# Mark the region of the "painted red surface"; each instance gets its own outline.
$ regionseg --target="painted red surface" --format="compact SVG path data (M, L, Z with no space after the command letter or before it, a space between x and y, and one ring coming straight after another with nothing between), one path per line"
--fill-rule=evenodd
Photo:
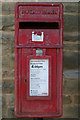
M63 69L63 49L62 51L63 45L63 17L62 4L60 3L17 3L15 7L15 115L18 117L38 117L60 117L62 114L62 95L63 83L62 79ZM49 96L29 96L29 70L29 63L30 59L48 59L49 61ZM43 41L32 41L32 34L33 30L35 35L36 34L41 35L41 31L42 32L44 33ZM43 55L41 56L36 56L36 49L38 49L39 48L43 50ZM25 82L25 79L27 79L27 82Z

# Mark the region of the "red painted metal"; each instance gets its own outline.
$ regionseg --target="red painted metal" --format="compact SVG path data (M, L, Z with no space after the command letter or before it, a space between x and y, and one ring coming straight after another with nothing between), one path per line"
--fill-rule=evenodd
M52 117L60 117L62 114L62 95L63 83L62 79L63 67L63 49L62 51L63 45L63 17L62 4L60 3L54 3L50 2L52 3L17 3L15 7L15 115L18 117L31 117L35 118ZM49 96L29 96L29 70L30 72L29 63L30 59L48 59L49 63ZM43 41L32 41L32 34L33 30L36 33L41 34L42 31L44 34ZM40 49L43 50L43 55L41 56L36 56L36 49ZM27 79L27 82L25 82L25 79Z

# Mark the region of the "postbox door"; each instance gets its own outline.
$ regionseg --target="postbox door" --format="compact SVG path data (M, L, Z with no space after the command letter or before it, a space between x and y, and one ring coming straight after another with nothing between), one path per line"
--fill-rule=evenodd
M46 56L48 56L52 59L48 59L50 60L49 63L48 70L49 68L49 80L48 85L49 83L48 87L49 91L50 91L48 96L28 96L28 92L26 92L30 90L30 89L28 85L29 85L30 79L28 79L28 75L29 73L28 71L29 67L28 69L29 64L27 64L27 58L28 56L32 56L33 54L33 49L25 48L23 48L22 51L22 55L21 59L22 57L21 61L22 67L21 65L22 69L21 71L22 73L20 86L21 96L21 102L19 102L23 104L20 104L20 111L22 111L22 113L26 113L27 114L29 113L34 114L38 113L39 114L45 114L45 112L49 114L57 113L56 112L57 103L56 94L57 96L56 92L57 94L56 88L57 90L56 81L56 57L57 59L56 53L56 49L49 49L47 50L46 48ZM38 58L41 60L43 60L43 58ZM44 59L47 60L47 58ZM50 65L51 63L51 67Z

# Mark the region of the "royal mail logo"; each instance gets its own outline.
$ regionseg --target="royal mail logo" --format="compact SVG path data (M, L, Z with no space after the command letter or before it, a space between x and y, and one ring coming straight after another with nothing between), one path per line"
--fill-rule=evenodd
M23 15L27 14L26 15L30 14L31 16L31 14L34 15L40 14L45 15L55 15L53 14L57 15L58 13L59 12L55 9L54 11L54 9L50 10L45 9L40 11L41 10L34 10L30 9L28 10L22 10L21 14Z

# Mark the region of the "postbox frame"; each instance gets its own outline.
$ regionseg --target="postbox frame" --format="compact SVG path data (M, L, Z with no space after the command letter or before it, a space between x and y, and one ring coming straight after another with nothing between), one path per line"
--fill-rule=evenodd
M17 117L35 117L33 118L38 117L60 117L62 114L62 98L63 84L62 80L63 66L62 67L63 63L63 50L62 52L63 44L63 17L62 8L62 4L58 3L43 3L45 2L41 3L37 3L37 2L35 3L17 3L15 7L15 19L16 17L15 22L15 97L16 95L15 100L15 113ZM58 108L54 114L35 114L27 115L23 113L21 113L21 105L20 107L21 101L21 96L20 91L22 90L18 88L21 88L21 75L19 79L19 74L21 74L21 64L18 65L18 61L20 64L22 60L21 57L19 60L19 56L23 55L22 54L22 49L24 48L28 48L30 47L35 48L33 47L37 48L37 45L33 46L32 44L32 46L28 45L20 45L18 39L19 41L18 36L19 23L20 21L23 22L26 20L24 19L25 20L21 19L21 21L18 17L18 8L20 5L25 6L23 5L28 6L30 5L35 6L49 6L47 7L52 6L56 6L54 7L58 6L60 9L60 18L61 24L59 25L60 27L60 41L58 42L61 42L57 45L50 45L46 47L49 48L54 48L54 49L56 48L57 59L56 63L57 65L56 70L57 68L57 73L56 77L57 76L56 80L58 99L57 97L58 102L57 100L57 108ZM38 48L45 48L46 46L44 45L42 46L38 46ZM35 19L34 22L37 22ZM57 82L58 79L59 85ZM59 98L61 100L58 100ZM48 20L47 22L49 22ZM59 78L60 76L60 80ZM19 80L20 78L20 82ZM59 105L59 109L58 107Z

